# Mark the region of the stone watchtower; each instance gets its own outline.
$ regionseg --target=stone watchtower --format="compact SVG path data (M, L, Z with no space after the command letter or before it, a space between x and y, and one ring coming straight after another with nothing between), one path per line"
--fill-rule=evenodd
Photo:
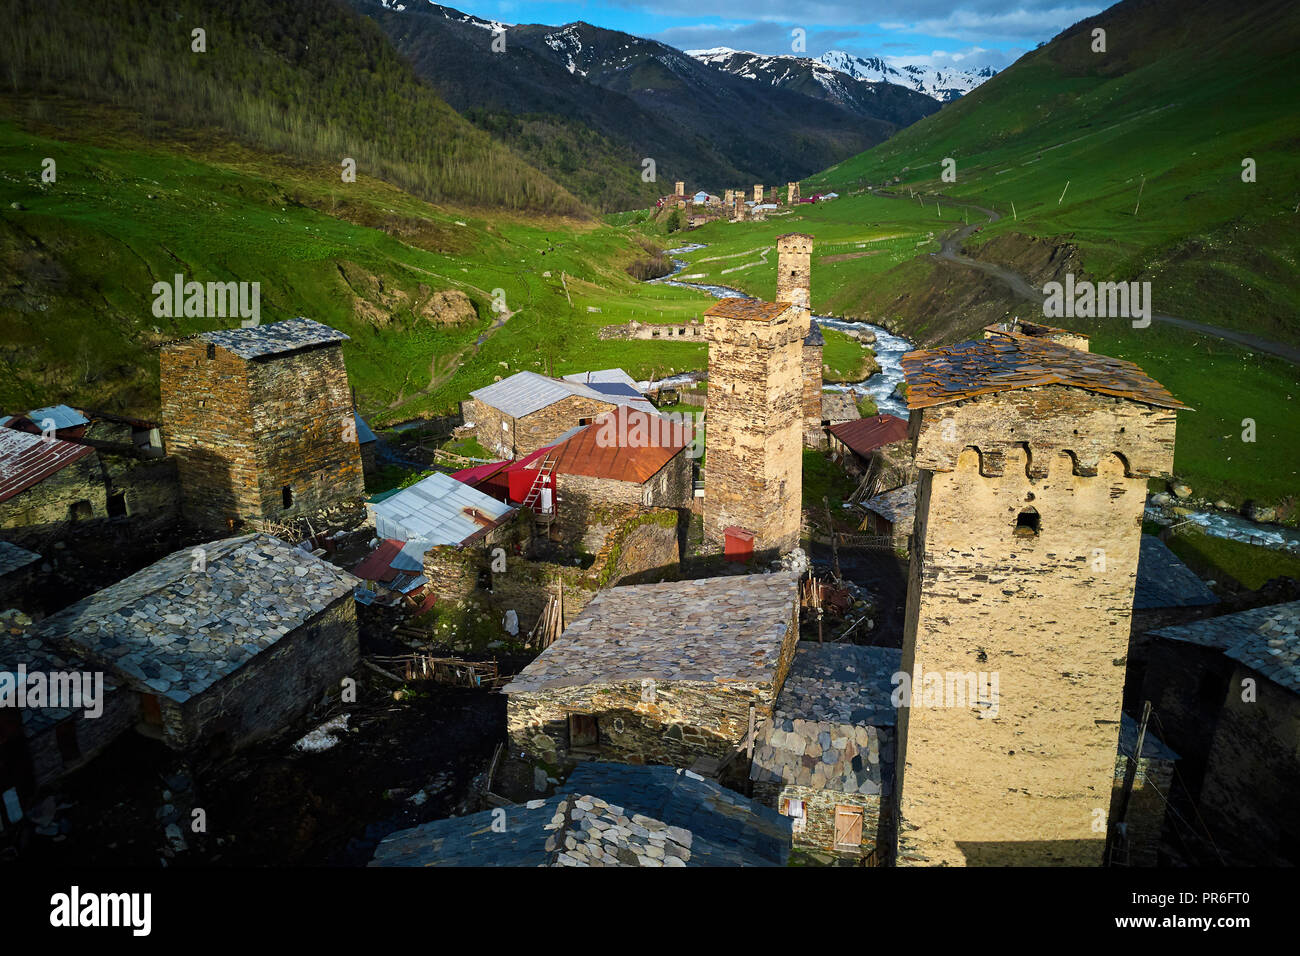
M903 357L919 478L901 669L910 676L910 705L898 710L898 865L1096 865L1103 862L1121 716L1121 705L1147 480L1171 471L1178 400L1131 363L1019 334L996 334L981 340Z
M756 203L762 203L764 196L764 185L760 184L755 184L753 188L753 201Z
M754 551L761 554L785 553L798 545L802 504L801 383L801 349L805 335L800 310L786 303L730 298L719 301L706 312L706 334L709 344L708 444L705 471L705 535L710 541L721 542L726 528L737 525L755 534Z
M787 204L793 204L798 201L800 197L800 185L796 182L791 182L787 184Z
M201 528L219 531L307 514L364 492L360 449L341 344L348 336L318 322L300 317L271 325L210 332L164 346L160 358L161 407L167 451L178 461L184 517Z
M778 259L776 300L790 303L801 311L801 322L805 336L801 360L804 443L817 448L823 443L822 424L823 355L824 339L819 327L811 315L811 256L814 240L810 235L794 233L780 236L777 240Z

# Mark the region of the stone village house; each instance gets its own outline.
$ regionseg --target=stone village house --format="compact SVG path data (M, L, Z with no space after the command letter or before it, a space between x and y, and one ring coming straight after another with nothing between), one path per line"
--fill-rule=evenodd
M799 641L797 576L783 572L609 588L598 593L563 634L502 689L507 698L507 723L510 745L552 766L593 759L694 768L710 776L721 769L743 782L748 762L732 762L736 753L749 748L759 724L769 719Z
M281 729L326 694L338 692L340 679L353 671L360 657L353 590L359 580L306 551L261 533L221 540L177 552L42 621L32 633L58 652L75 655L110 674L113 681L137 699L142 731L175 749L199 747L227 750Z

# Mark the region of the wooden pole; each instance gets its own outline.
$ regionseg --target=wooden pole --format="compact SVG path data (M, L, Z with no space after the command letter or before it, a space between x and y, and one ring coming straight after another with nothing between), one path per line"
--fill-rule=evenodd
M1013 211L1013 219L1018 220L1018 216L1016 213L1014 202L1012 201L1011 203Z
M1069 183L1068 179L1065 187L1062 192L1061 196L1058 199L1058 207L1063 200L1065 194L1068 189Z
M1118 808L1116 814L1116 818L1112 823L1112 828L1125 822L1132 791L1135 781L1143 747L1147 728L1152 708L1151 702L1147 700L1144 704L1133 753L1129 755Z
M1136 218L1140 205L1140 200L1142 192L1144 188L1144 184L1145 178L1143 174L1142 180L1140 184L1139 193L1135 206L1134 215Z

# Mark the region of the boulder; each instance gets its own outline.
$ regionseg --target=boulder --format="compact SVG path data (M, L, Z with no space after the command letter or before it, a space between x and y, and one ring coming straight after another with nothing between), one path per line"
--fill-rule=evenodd
M1248 519L1257 523L1273 523L1277 521L1277 513L1275 508L1249 500L1243 508L1243 513Z
M478 320L478 314L473 302L466 294L458 290L445 290L432 293L415 307L415 312L417 317L441 326L451 326L469 323Z
M1161 492L1150 497L1149 504L1155 507L1163 508L1168 506L1172 500L1170 494Z
M1170 484L1170 490L1176 498L1185 499L1191 497L1193 492L1191 487L1185 483L1180 481L1175 481Z

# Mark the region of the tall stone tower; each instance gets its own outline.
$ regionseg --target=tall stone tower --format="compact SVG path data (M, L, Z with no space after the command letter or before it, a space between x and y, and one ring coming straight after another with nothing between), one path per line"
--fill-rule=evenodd
M901 669L910 676L910 705L898 710L898 865L1098 865L1103 859L1121 716L1121 705L1147 480L1169 472L1173 461L1177 400L1131 363L1019 334L997 334L982 340L904 356L916 466L920 469Z
M755 533L754 550L759 554L785 553L798 545L802 502L801 383L801 350L805 335L800 310L787 304L729 297L718 302L706 312L706 336L709 343L708 447L705 468L705 535L711 541L722 541L726 527L738 526Z
M810 235L794 233L780 236L777 240L778 259L777 268L777 300L790 303L800 310L802 326L805 334L801 362L804 443L812 447L820 447L824 442L821 405L823 384L823 359L824 339L818 325L811 317L811 256L814 239Z
M270 325L209 332L167 345L160 354L161 405L167 451L177 460L184 517L201 528L220 531L308 514L364 492L360 450L341 344L348 336L318 322L299 317Z
M753 201L756 203L762 203L764 196L764 184L755 184L753 188Z
M789 182L787 185L787 204L793 204L799 200L800 196L800 186L798 182Z
M674 195L677 197L685 197L685 181L675 181Z

